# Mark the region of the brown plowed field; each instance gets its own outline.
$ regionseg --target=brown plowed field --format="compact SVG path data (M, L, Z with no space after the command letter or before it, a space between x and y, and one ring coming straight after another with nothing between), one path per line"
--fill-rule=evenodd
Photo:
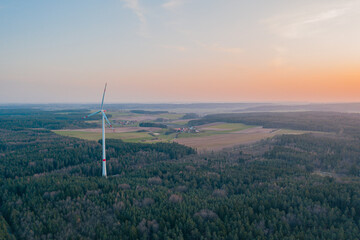
M217 134L209 136L198 137L184 138L175 139L176 142L195 148L200 151L217 151L222 149L244 144L250 144L276 135L285 134L301 134L305 131L288 130L274 129L268 129L260 127L256 127L254 128L247 129L240 131L231 133L223 134Z

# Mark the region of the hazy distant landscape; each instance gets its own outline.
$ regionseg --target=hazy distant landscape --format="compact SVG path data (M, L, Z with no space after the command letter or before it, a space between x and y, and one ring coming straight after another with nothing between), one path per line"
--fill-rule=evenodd
M220 121L209 124L202 124L195 126L189 123L193 122L197 119L200 119L199 114L193 113L180 113L164 111L149 111L139 110L145 113L139 113L135 110L122 110L119 112L111 112L112 119L115 129L107 129L107 138L114 139L120 139L127 142L141 142L145 143L164 142L177 142L188 146L200 151L220 150L224 148L242 144L251 143L280 134L297 134L306 133L304 131L285 129L265 129L260 126L247 125L240 123L228 123ZM55 133L64 136L75 137L88 140L98 140L101 132L101 128L81 129L74 129L54 130ZM216 108L220 104L202 104L204 111L208 111L221 112L221 110ZM155 127L142 127L141 124L153 123ZM167 109L165 108L160 105L158 109ZM183 111L184 106L181 106L181 111ZM190 107L189 110L197 110ZM91 121L88 123L94 123L97 121ZM163 127L158 127L157 125L161 124Z
M316 111L339 112L360 112L360 103L280 103L259 103L253 102L255 103L182 103L176 103L168 104L160 103L156 104L152 103L143 104L139 103L117 104L107 103L107 109L110 111L121 111L142 110L165 111L167 110L171 112L181 113L196 112L200 114L222 113L237 112L279 112L283 111L287 112L294 111ZM26 108L46 110L81 109L94 109L98 108L99 103L93 104L0 104L0 109L17 109Z

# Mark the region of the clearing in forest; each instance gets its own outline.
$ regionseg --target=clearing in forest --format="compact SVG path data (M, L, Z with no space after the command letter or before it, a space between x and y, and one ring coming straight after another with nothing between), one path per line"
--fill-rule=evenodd
M177 142L181 144L189 146L195 148L199 151L215 151L243 144L249 144L268 138L283 134L302 134L307 132L305 131L292 130L274 129L270 129L259 127L254 127L232 132L204 136L188 138L179 138L175 140Z
M118 127L113 130L109 129L106 130L106 136L110 139L120 139L127 142L141 142L145 143L164 142L171 142L173 141L195 148L200 151L215 151L241 144L249 144L264 139L278 135L285 134L301 134L306 133L309 131L286 130L264 128L257 126L251 126L239 123L220 123L222 122L197 126L196 129L200 132L192 132L170 133L168 129L153 128L145 127ZM101 139L101 128L95 128L92 129L55 130L54 132L60 135L96 141Z

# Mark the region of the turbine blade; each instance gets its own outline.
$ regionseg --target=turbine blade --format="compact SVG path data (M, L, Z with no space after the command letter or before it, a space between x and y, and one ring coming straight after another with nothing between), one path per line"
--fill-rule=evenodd
M104 98L106 90L107 84L106 82L103 94L101 106L101 111L103 108Z
M110 128L111 127L113 129L114 129L112 125L108 119L105 113L103 111L102 113L106 121Z
M82 117L82 119L85 119L92 116L101 112L100 110L98 111L93 113L86 116Z

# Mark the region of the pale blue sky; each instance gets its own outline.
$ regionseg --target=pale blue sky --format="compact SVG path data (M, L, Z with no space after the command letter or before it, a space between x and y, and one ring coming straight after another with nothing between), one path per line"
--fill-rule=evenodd
M350 101L340 95L334 96L325 91L320 99L314 95L302 92L282 94L277 85L280 78L298 79L299 73L308 72L304 78L321 75L325 68L339 68L340 73L344 67L353 68L360 63L359 30L360 1L334 0L301 1L269 0L258 1L222 0L125 0L96 1L92 0L40 1L36 0L28 1L0 0L0 102L96 102L106 81L109 85L108 102L165 102L216 101ZM281 91L291 91L292 84L290 79L289 87ZM273 80L275 90L269 88ZM313 69L321 69L312 75ZM256 91L265 84L264 89Z

